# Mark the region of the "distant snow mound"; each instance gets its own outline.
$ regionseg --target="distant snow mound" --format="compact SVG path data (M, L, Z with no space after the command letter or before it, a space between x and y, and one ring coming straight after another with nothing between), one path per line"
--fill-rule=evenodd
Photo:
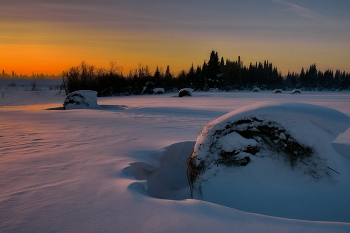
M350 168L349 161L340 155L333 149L331 142L341 133L346 131L350 125L350 118L341 112L327 108L313 105L297 103L260 103L239 109L225 115L213 121L204 128L198 137L192 154L188 160L188 175L192 197L248 211L284 217L301 218L300 214L293 216L288 198L294 194L302 199L302 195L310 195L311 191L307 189L316 185L315 190L327 187L335 190L340 186L339 193L344 192L343 188L349 186ZM252 200L246 203L247 197L257 195L262 202L266 202L266 206L251 207ZM293 205L302 209L307 207L307 200L318 197L308 197ZM279 199L281 208L285 208L283 213L278 213L272 208ZM304 219L312 219L311 214ZM328 187L335 184L339 185L336 187Z
M63 105L65 110L76 109L93 109L100 108L100 107L97 103L97 93L96 91L86 90L79 90L81 91L76 91L69 94L67 96L65 100Z
M295 89L290 93L293 94L300 94L303 92L299 89Z
M180 90L179 91L178 93L179 97L189 96L192 96L193 89L191 88L184 88Z
M150 81L149 80L143 88L142 94L154 94L154 90L155 86L153 82Z
M164 88L154 88L153 90L154 94L164 94L165 92Z

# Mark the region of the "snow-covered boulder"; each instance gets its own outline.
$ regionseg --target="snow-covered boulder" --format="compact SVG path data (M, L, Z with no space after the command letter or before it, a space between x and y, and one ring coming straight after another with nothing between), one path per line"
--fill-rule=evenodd
M253 92L259 92L261 90L257 87L254 87L253 90Z
M180 90L179 89L178 95L179 93L179 97L190 96L192 96L193 89L191 88L184 88Z
M86 90L80 90L71 93L67 95L63 105L65 110L74 109L93 109L100 108L100 107L97 103L97 93L96 91Z
M215 120L206 126L198 137L192 154L188 161L188 173L192 197L247 211L275 216L313 220L331 220L330 216L336 211L344 211L350 221L350 215L346 209L350 209L350 203L346 197L350 190L350 162L335 151L330 143L340 134L350 127L350 118L341 112L327 108L313 105L297 103L260 103L238 109ZM309 208L310 203L319 203L317 210ZM340 199L349 204L339 204Z
M291 94L301 94L302 93L300 89L294 89Z
M280 89L275 89L274 92L275 93L273 94L282 93L282 90Z
M143 86L142 94L154 94L154 92L155 86L153 82L149 81L148 81L144 87Z
M165 92L164 88L154 88L153 90L154 94L164 94Z

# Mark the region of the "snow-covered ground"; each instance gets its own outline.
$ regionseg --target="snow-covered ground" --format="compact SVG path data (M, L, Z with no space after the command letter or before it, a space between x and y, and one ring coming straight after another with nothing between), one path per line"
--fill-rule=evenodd
M312 221L303 219L303 214L298 215L298 209L294 209L291 215L296 217L292 219L264 215L257 212L265 206L261 202L254 213L199 200L191 199L186 172L186 160L191 155L197 136L208 123L227 113L247 105L270 101L307 103L331 108L343 112L350 117L350 92L304 92L295 96L287 92L273 95L272 91L254 92L221 92L193 93L192 97L178 98L176 93L172 94L98 98L98 103L103 109L60 110L66 95L53 88L62 82L58 80L36 80L37 91L32 91L33 80L0 80L0 232L350 232L350 221L344 221L340 215L338 221L333 218L328 221ZM338 152L349 159L350 143L350 129L336 137L333 146ZM316 211L325 203L311 202L309 208ZM253 201L255 194L257 198L260 193L252 193L248 198ZM339 215L347 213L347 209L339 209ZM268 209L280 208L277 203ZM338 195L348 196L349 192ZM238 200L243 203L248 200Z

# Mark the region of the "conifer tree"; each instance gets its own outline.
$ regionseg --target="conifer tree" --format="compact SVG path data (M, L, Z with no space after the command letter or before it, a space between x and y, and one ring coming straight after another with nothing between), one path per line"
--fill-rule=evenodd
M303 66L300 73L300 83L302 87L306 87L307 82L306 81L306 76Z
M163 83L161 79L161 73L158 66L157 65L154 75L154 81L155 87L163 87Z
M203 91L204 89L204 83L205 83L203 78L202 71L201 67L199 66L197 66L195 74L196 75L195 82L195 88L196 90L200 90Z
M212 51L210 55L210 58L208 62L207 68L208 82L209 88L215 88L220 87L220 85L222 81L222 72L220 66L220 64L217 52L213 51Z
M171 74L169 65L168 64L166 70L165 74L165 78L172 78L172 74Z
M306 73L306 81L307 87L309 90L314 89L318 86L317 83L318 79L317 81L317 71L316 64L312 64L309 69Z
M196 76L195 71L193 64L192 62L192 64L187 75L186 82L187 86L189 87L194 88Z
M164 75L164 89L166 92L171 91L173 84L173 77L170 70L170 66L168 64Z

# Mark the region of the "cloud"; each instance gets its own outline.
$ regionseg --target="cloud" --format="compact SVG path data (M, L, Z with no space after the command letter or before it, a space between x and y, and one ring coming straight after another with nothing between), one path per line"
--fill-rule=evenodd
M306 18L314 18L318 16L319 15L315 12L306 8L293 3L287 2L289 1L279 0L272 0L272 1L283 5L288 7L288 10L294 13L299 16Z

